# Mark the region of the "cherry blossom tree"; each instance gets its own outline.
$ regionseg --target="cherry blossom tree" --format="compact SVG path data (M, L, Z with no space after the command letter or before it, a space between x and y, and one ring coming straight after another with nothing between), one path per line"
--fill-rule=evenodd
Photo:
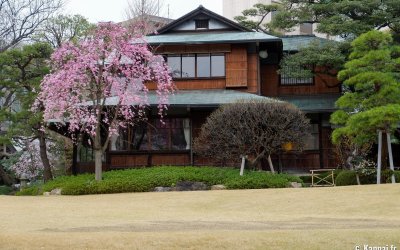
M45 120L55 119L66 124L71 134L80 131L88 134L95 153L95 178L99 181L102 177L102 156L109 143L111 136L118 134L119 128L143 118L145 114L144 110L149 104L147 95L149 91L146 85L147 82L155 82L157 87L158 107L160 118L165 113L169 94L173 92L174 87L168 67L161 56L153 55L149 49L144 39L138 35L129 33L124 27L111 23L100 23L91 36L75 44L67 43L54 52L51 59L53 68L51 73L45 77L41 84L41 91L37 102L43 104Z
M39 143L36 143L29 140L24 141L25 146L24 150L20 156L17 162L9 168L15 173L16 177L20 178L24 175L30 180L36 179L38 177L42 176L44 172L44 165L39 152L40 152L39 147ZM50 156L49 163L52 170L55 164L55 159L53 154L51 158ZM53 144L49 146L54 146Z

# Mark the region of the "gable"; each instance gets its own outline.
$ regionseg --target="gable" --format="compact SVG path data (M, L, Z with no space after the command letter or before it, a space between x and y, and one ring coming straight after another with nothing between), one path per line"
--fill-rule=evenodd
M246 28L230 20L207 9L200 5L198 8L192 11L178 19L165 26L157 31L158 34L174 33L183 32L193 32L216 31L222 30L233 31L251 31Z
M207 22L208 24L208 30L232 30L232 27L225 23L221 22L217 20L216 19L204 14L199 14L190 19L186 20L188 21L183 22L175 27L174 27L170 30L174 32L185 31L194 31L198 30L196 27L196 22L201 21Z

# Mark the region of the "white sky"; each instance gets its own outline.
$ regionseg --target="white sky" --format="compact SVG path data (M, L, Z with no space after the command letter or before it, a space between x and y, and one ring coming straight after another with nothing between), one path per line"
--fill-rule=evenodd
M118 22L126 20L124 8L125 10L128 0L66 0L65 10L64 13L73 14L79 14L87 18L91 23L96 23L100 21L109 21ZM162 4L165 13L161 13L160 16L168 17L168 5L169 7L169 17L175 19L191 11L201 5L210 10L219 14L222 14L222 0L160 0L160 4Z

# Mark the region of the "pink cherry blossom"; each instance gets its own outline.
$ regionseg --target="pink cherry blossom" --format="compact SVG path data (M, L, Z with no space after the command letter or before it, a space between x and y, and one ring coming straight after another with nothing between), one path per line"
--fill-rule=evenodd
M71 134L79 131L87 133L91 136L94 150L104 152L107 146L109 138L114 134L118 133L118 128L128 121L132 121L143 118L144 114L143 110L148 104L148 90L146 83L151 81L157 84L158 109L160 115L164 114L168 101L168 97L173 91L174 87L168 67L161 56L152 54L144 39L134 34L129 34L124 27L111 23L101 23L90 37L75 44L67 43L55 51L51 57L52 67L52 72L44 78L41 84L41 91L38 98L43 104L45 108L44 113L45 120L55 119L66 124ZM107 105L107 101L111 99L116 100L115 105ZM96 161L96 170L101 167ZM99 133L102 126L102 134ZM105 135L105 139L100 137Z

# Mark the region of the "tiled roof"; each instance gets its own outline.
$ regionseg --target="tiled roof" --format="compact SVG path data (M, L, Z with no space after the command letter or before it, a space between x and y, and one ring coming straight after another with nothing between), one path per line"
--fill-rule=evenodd
M231 90L181 90L170 96L168 101L171 106L175 106L208 107L216 107L225 104L233 103L239 100L261 99L273 101L277 101L275 99L261 96L254 94L239 91ZM154 91L150 91L148 95L150 105L158 105L157 96ZM106 105L116 105L119 97L113 97L106 100Z
M147 36L146 39L149 44L190 44L213 43L230 43L253 42L281 41L281 39L277 37L262 33L258 32L251 32L233 31L231 32L220 32L198 33L174 33L157 35L151 36Z
M316 41L320 44L323 44L329 42L330 40L310 35L295 35L293 36L281 37L283 45L283 51L299 51L302 47L306 47L307 46L311 43Z
M267 97L240 91L232 90L217 89L215 90L179 90L169 97L169 105L177 107L181 106L188 107L217 107L224 104L233 103L240 100L248 100L255 99L259 100L264 99L273 102L278 100L286 101L293 104L303 111L308 113L324 111L329 112L336 110L335 105L336 100L340 97L340 94L303 95L289 96L282 96L275 98ZM148 95L149 105L158 105L157 96L155 91L150 91ZM118 100L118 97L112 97L106 99L106 105L112 106L117 104ZM83 105L91 105L91 102L88 102Z
M282 96L277 98L284 101L286 101L295 105L302 110L302 111L311 113L314 112L326 111L327 112L332 112L336 110L335 104L336 100L340 97L340 94L320 94L322 95L302 96Z

